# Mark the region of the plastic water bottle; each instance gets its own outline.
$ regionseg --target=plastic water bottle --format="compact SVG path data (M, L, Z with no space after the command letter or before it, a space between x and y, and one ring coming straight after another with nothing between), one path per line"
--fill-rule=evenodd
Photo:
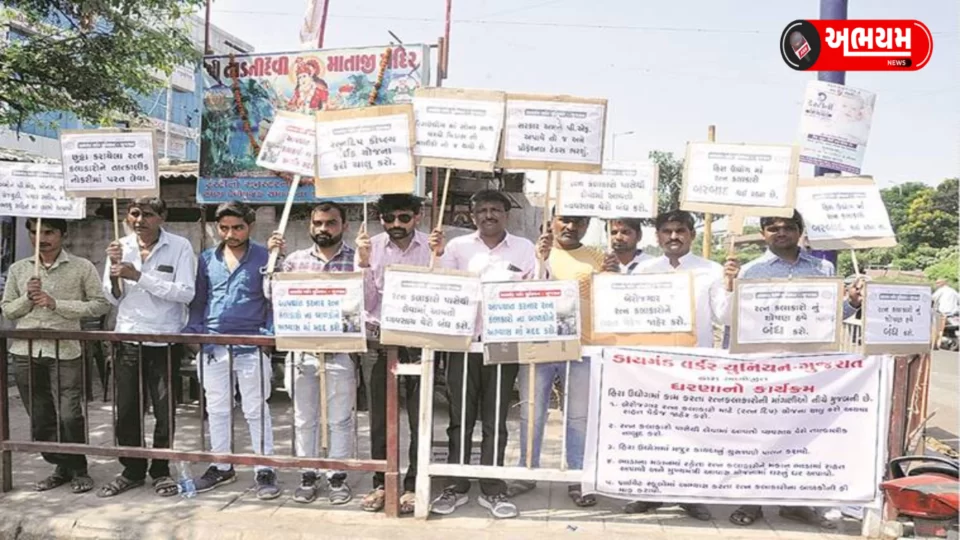
M184 498L195 498L197 493L190 467L189 462L178 462L177 467L179 476L178 485L178 494Z

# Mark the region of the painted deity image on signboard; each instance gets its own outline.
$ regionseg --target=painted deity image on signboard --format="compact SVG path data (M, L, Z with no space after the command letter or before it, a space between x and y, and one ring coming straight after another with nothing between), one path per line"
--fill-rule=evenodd
M256 166L257 156L278 110L309 114L319 111L349 109L367 106L377 81L382 58L388 47L369 47L358 49L329 50L205 57L204 92L200 149L200 177L197 196L200 202L215 203L235 199L256 203L284 202L289 183L272 171ZM374 105L386 105L412 102L414 89L430 83L427 61L428 48L421 45L389 46L390 55ZM296 200L314 201L310 179L304 179Z

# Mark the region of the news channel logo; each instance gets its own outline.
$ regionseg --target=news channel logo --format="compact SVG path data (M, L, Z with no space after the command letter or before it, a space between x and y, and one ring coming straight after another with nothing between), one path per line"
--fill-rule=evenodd
M819 33L813 24L804 20L796 20L786 26L781 36L781 56L788 66L795 70L804 71L811 68L819 57L821 50L821 41Z

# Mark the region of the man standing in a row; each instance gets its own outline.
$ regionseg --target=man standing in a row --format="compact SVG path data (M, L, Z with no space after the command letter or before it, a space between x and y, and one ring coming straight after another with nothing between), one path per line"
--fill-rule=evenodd
M61 246L67 230L67 221L60 219L43 219L38 229L38 219L27 219L26 224L32 245L39 239L39 262L30 257L16 262L9 269L0 308L5 318L16 323L16 329L80 331L82 318L102 316L109 311L110 305L103 295L96 269L90 261L70 254ZM79 341L25 340L10 340L9 350L15 367L15 376L19 393L31 419L31 439L40 442L86 443L83 410L83 358ZM91 490L94 484L87 471L86 456L45 452L42 459L56 466L53 474L35 484L36 491L47 491L69 482L74 493L83 493Z
M164 201L156 197L142 197L130 202L126 220L133 233L111 243L107 249L108 263L104 269L103 290L108 300L118 308L115 329L116 333L178 334L187 323L187 306L194 298L196 273L196 257L191 243L187 239L162 230L167 211ZM142 446L144 418L142 414L144 397L140 393L141 385L149 394L156 422L153 439L153 448L171 448L176 419L170 415L172 397L167 390L179 377L183 346L162 343L133 343L123 342L118 345L114 366L116 377L117 423L115 429L118 444L122 446ZM148 471L148 459L122 457L123 472L97 492L99 497L111 497L135 487L143 485ZM163 497L177 494L177 484L172 480L168 460L154 459L149 468L155 492ZM168 380L168 372L172 373L173 380Z
M365 268L364 279L365 308L367 313L368 352L361 356L361 367L366 388L370 425L371 453L372 459L386 459L386 390L387 372L386 349L379 344L379 324L384 286L384 270L394 264L425 267L429 265L431 256L427 235L416 229L421 221L422 201L415 196L403 194L381 196L375 205L384 231L370 239L365 229L357 235L357 267ZM409 427L408 468L403 480L403 494L399 500L400 514L414 513L415 508L415 491L417 471L420 377L405 376L399 381L404 385L405 401ZM384 473L376 472L373 477L373 490L364 497L361 504L363 510L373 512L382 510L385 502ZM404 347L398 347L399 362L414 363L419 361L420 349Z

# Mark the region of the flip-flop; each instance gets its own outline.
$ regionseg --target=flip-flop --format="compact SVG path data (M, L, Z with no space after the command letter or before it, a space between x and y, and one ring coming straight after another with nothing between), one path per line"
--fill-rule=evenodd
M71 488L73 493L80 494L88 492L92 490L94 486L94 482L92 478L85 473L81 474L77 474L71 481Z
M779 514L782 518L826 529L837 529L837 523L827 519L811 507L780 507Z
M51 490L70 482L71 477L57 471L35 484L35 489L39 492Z
M751 525L758 519L763 516L762 508L758 506L741 506L730 515L729 519L733 524L746 527Z
M582 494L580 485L575 484L568 486L568 495L576 506L584 508L587 507L591 507L597 504L596 497L592 494Z
M153 480L152 485L156 495L163 497L169 497L177 495L179 492L179 486L170 476L165 476Z
M385 507L385 490L382 488L377 488L370 492L361 500L361 509L368 512L379 512Z
M144 485L144 480L133 481L119 475L110 482L102 486L97 492L97 496L101 498L106 498L115 496L134 488L139 487Z
M416 496L414 491L405 491L399 499L399 513L402 515L413 514L415 511L415 506Z

